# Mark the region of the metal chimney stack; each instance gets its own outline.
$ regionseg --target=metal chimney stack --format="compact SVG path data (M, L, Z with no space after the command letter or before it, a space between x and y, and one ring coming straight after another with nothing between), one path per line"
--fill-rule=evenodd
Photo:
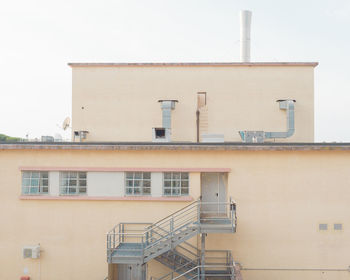
M247 10L244 10L240 11L240 60L242 63L246 62L250 62L250 38L251 20L252 12Z

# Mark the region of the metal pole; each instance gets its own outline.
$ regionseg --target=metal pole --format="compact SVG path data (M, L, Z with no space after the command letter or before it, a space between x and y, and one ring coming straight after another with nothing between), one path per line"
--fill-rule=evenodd
M201 236L201 280L205 280L205 266L204 268L205 264L205 243L206 233L202 233Z

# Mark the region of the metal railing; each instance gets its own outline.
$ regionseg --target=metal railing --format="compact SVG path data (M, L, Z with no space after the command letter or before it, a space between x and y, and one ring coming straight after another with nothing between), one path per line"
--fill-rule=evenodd
M143 261L150 256L161 247L165 250L171 250L177 245L174 241L174 237L179 235L186 230L191 230L196 233L200 233L200 225L206 223L219 223L225 219L229 221L232 226L233 231L236 223L235 206L234 202L204 202L198 200L153 224L149 223L121 223L115 226L112 230L107 233L107 253L110 262L113 253L117 250L122 253L128 253L139 257Z
M205 250L205 264L203 265L199 264L200 258L200 251L196 247L198 253L193 261L194 266L184 271L188 264L178 267L171 272L157 278L155 277L151 277L151 280L169 280L178 279L178 276L182 275L182 277L193 279L197 279L199 275L203 275L202 271L205 269L204 276L209 276L214 277L214 275L220 277L226 276L231 278L229 279L234 279L234 268L235 264L230 250ZM221 273L216 273L219 271Z

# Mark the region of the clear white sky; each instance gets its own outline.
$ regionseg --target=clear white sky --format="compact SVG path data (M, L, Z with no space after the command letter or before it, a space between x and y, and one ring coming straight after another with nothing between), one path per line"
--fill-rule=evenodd
M350 55L350 0L164 0L29 0L6 1L2 0L0 8L0 133L23 137L28 133L30 138L57 133L63 134L59 127L65 117L71 114L71 69L67 66L67 62L224 62L239 61L239 10L248 9L253 11L252 28L252 61L317 61L321 64L315 69L315 122L316 141L350 141Z

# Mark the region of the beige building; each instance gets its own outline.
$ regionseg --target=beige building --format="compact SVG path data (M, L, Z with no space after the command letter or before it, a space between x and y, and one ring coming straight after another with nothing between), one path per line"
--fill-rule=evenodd
M20 279L23 275L35 280L82 279L136 280L175 279L345 279L349 279L349 221L350 177L349 166L350 144L313 143L314 131L313 71L316 63L194 63L188 64L71 64L73 71L73 119L72 130L76 142L63 143L0 143L0 178L1 213L0 246L0 279Z

